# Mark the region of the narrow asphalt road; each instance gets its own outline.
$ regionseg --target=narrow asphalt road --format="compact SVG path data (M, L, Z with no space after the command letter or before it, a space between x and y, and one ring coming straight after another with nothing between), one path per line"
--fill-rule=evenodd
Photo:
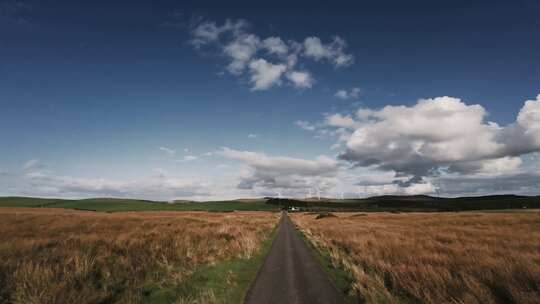
M327 275L315 259L310 250L304 242L285 212L283 212L276 237L266 259L246 296L245 303L250 304L281 303L309 304L320 303L330 304L343 302L342 296L332 283Z

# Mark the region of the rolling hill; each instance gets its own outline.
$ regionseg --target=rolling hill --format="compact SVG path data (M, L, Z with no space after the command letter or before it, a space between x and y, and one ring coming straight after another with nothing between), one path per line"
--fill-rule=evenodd
M373 211L404 212L411 211L424 212L481 210L518 209L531 209L540 208L540 197L536 196L498 195L474 197L442 198L423 195L409 196L390 196L386 195L361 199L308 199L304 200L298 199L284 199L270 198L199 202L189 201L176 201L172 203L146 200L114 198L96 198L76 200L22 197L0 197L0 207L53 208L59 208L107 212L136 211L214 211L218 212L237 211L277 210L283 208L294 206L303 210L318 211L354 211L369 212Z

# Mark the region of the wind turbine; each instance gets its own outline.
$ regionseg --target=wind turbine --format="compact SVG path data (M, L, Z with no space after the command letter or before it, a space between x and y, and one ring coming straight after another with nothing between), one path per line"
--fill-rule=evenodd
M321 194L320 189L317 185L316 189L319 202L321 199Z
M436 192L438 199L440 196L439 187L435 186L434 188Z

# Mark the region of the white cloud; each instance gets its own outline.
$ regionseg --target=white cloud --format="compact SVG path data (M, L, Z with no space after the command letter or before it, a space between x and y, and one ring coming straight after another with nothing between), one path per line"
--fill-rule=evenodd
M115 180L104 178L79 178L56 174L50 171L42 170L45 166L37 160L30 160L25 164L20 172L11 173L6 181L7 189L11 189L13 193L19 195L65 197L72 197L76 198L85 197L106 196L140 198L157 199L169 199L177 197L191 197L196 196L203 197L209 194L209 184L192 179L185 179L168 177L166 171L160 168L155 169L153 174L145 178L134 180Z
M361 91L360 88L356 87L354 87L349 90L341 89L337 91L334 95L336 97L342 99L351 99L355 100L359 99Z
M281 76L285 71L287 67L283 64L274 64L270 63L263 59L258 59L250 62L249 66L251 71L251 81L253 85L252 88L253 91L265 90L277 85L281 85Z
M159 151L160 150L170 156L174 156L176 153L177 152L173 149L167 147L161 146L163 147L159 147Z
M247 137L251 139L255 139L260 137L260 136L259 134L249 133Z
M336 97L343 99L348 99L348 94L346 90L340 89L342 90L338 90L335 94L335 98Z
M390 195L411 195L432 194L436 192L435 186L430 183L416 183L408 186L403 187L396 184L373 185L367 186L359 187L358 192L367 197L373 196Z
M452 165L452 169L458 172L473 172L480 175L496 175L512 173L517 173L519 170L523 162L520 157L514 157L506 156L499 158L468 162L457 163Z
M256 188L269 189L290 189L312 187L316 185L321 188L330 186L335 182L333 179L336 175L339 168L338 163L335 159L325 156L320 156L313 160L309 160L280 156L269 156L263 153L236 150L224 148L217 153L224 157L242 162L247 166L240 178L239 188L244 189L252 189Z
M198 24L191 32L192 38L191 42L197 48L213 45L217 47L228 60L227 70L230 74L241 77L246 74L250 77L253 91L266 90L279 84L283 81L290 83L295 89L304 89L311 88L315 82L311 73L305 70L301 71L294 69L300 59L309 59L328 62L337 67L347 66L353 63L353 56L345 52L346 44L342 38L336 37L329 43L323 44L319 37L308 37L302 43L292 40L285 41L280 36L271 36L264 39L255 34L248 31L249 27L246 21L242 20L234 21L228 20L222 25L218 25L214 22L205 21Z
M350 116L348 116L350 115L344 116L340 114L333 114L325 117L325 121L328 126L336 127L338 128L355 129L357 128L361 125Z
M536 96L536 100L527 100L522 108L518 114L517 123L524 131L525 135L530 138L533 143L536 147L540 147L540 94Z
M288 54L289 50L289 48L283 41L280 37L270 37L265 39L264 39L262 43L263 47L271 54L284 55Z
M207 21L199 23L191 32L193 38L191 42L194 46L199 47L211 43L218 41L219 37L224 33L231 32L237 35L241 34L243 32L248 28L248 23L244 20L240 19L235 21L228 20L227 19L223 25L219 26L214 22Z
M302 89L311 88L314 82L313 78L309 72L301 71L292 71L286 74L287 77L293 84L296 88Z
M182 162L188 162L200 159L196 156L192 155L186 155L181 159L175 161Z
M256 53L259 47L260 40L257 36L250 34L245 34L237 37L226 46L225 45L224 51L232 60L228 66L228 71L232 74L237 75L241 74L244 70L247 64L252 58Z
M312 58L318 61L321 60L327 60L334 64L337 67L347 66L352 64L354 60L353 56L344 52L346 45L345 41L341 38L336 36L333 41L327 44L322 43L321 39L317 37L309 37L305 39L303 44L304 48L304 56Z
M337 114L327 116L326 121L328 126L339 128L348 128L355 131L346 140L347 150L339 157L360 166L373 166L381 170L392 170L399 176L412 176L416 181L435 174L441 170L463 174L482 173L499 174L516 170L521 164L520 155L540 150L540 131L537 127L540 121L540 116L537 111L540 107L540 100L529 100L520 112L516 123L503 127L491 122L485 122L486 112L481 105L467 105L459 99L450 97L439 97L432 99L423 99L413 106L387 106L379 110L365 109L358 111L356 119L351 116L344 116Z
M311 123L306 121L299 120L295 122L296 123L294 124L302 129L309 131L313 131L316 130L316 126L312 124Z

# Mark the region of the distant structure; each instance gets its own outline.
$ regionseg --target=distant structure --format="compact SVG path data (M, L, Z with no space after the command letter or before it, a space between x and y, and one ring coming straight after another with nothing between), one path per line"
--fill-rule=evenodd
M313 197L312 192L312 188L308 188L308 193L306 198L308 198L308 199Z

